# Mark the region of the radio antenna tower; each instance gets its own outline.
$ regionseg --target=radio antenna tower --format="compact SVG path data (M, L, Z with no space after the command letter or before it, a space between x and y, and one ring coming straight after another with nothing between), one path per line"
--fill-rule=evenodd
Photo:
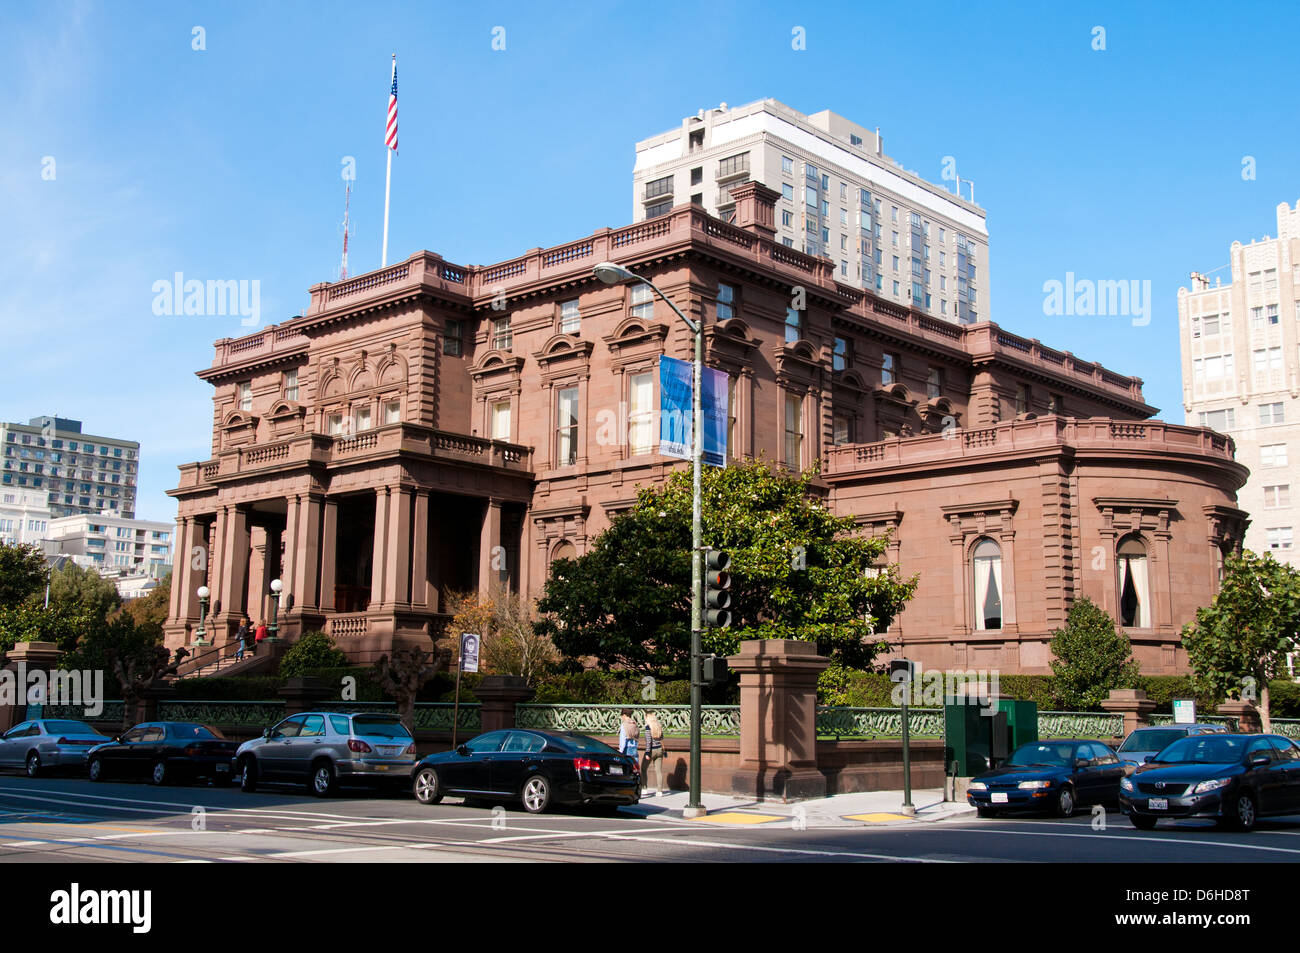
M343 222L343 246L339 280L347 279L348 275L348 247L351 228L349 219L351 186L349 181L347 187L345 201L345 214Z

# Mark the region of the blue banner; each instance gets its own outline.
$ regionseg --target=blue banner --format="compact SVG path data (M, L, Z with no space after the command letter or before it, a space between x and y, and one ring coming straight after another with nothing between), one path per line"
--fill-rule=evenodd
M662 455L688 460L692 459L693 445L693 363L665 356L660 358L660 387L661 395L660 418L661 442L660 451ZM703 463L714 466L725 466L728 422L728 374L708 367L702 370Z

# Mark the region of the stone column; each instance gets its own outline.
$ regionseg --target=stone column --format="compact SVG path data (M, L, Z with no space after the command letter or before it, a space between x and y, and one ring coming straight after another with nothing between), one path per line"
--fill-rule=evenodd
M519 565L517 569L519 584L519 594L521 599L526 601L531 598L532 586L531 574L532 532L531 506L525 503L521 519L518 552Z
M392 489L389 502L389 522L387 534L386 572L383 602L387 605L408 605L412 602L410 581L413 492L412 488L399 486Z
M817 678L830 661L816 654L815 643L790 640L750 640L742 642L740 654L727 660L740 675L741 713L740 764L732 776L733 793L760 798L775 796L788 800L824 797L827 791L825 777L817 768L816 722Z
M516 724L516 705L529 701L534 695L533 689L529 688L523 678L515 676L488 675L483 677L475 691L475 695L481 703L481 732L513 728Z
M501 520L502 504L500 500L491 499L487 503L482 522L479 551L478 588L480 600L489 598L493 587L501 582L501 572L493 566L499 565L497 549L501 544Z
M193 530L194 520L190 517L179 517L176 524L176 534L174 542L172 582L169 597L169 621L183 621L182 612L182 593L189 589L190 581L189 537Z
M372 568L370 592L370 607L376 607L384 601L385 566L387 553L387 536L389 528L389 509L391 488L384 486L375 489L375 509L372 552Z
M41 671L45 673L47 690L49 685L49 674L57 668L59 649L55 642L18 642L5 655L4 669L15 672L14 697L11 704L0 704L0 733L26 720L28 716L27 695L28 691L27 676L34 672ZM111 691L110 684L113 680L111 673L105 673L105 694Z
M1217 706L1216 711L1220 714L1238 718L1239 731L1243 733L1258 733L1262 731L1262 722L1259 710L1253 703L1240 700L1228 700Z
M298 567L300 560L298 554L298 516L301 496L292 495L287 498L286 522L282 538L284 551L283 564L280 571L283 584L281 609L286 610L288 598L291 594L295 606L303 600L297 587Z
M324 610L334 611L336 606L335 597L337 557L338 519L338 504L335 499L325 498L323 502L322 527L320 541L320 554L319 607Z
M430 492L422 489L415 492L413 512L412 542L411 601L413 605L423 608L429 606L431 596L428 575L428 535Z
M227 532L227 541L222 559L223 571L223 588L220 594L222 605L222 618L227 621L236 619L240 613L253 610L246 604L249 599L248 578L251 544L247 510L239 506L228 507ZM214 645L224 640L213 637Z
M1101 707L1106 711L1123 714L1123 732L1125 736L1138 729L1148 727L1150 723L1150 715L1157 706L1156 702L1149 699L1142 689L1112 689L1108 697L1101 702Z
M293 677L288 679L278 693L285 701L285 717L302 712L314 710L320 702L337 694L336 689L323 678L313 677Z
M267 621L269 617L267 606L270 576L268 537L265 527L252 525L249 529L250 557L247 571L248 581L246 600L246 610L255 624L260 621Z

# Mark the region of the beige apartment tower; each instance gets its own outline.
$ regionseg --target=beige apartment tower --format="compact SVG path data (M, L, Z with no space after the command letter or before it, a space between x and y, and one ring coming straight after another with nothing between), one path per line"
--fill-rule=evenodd
M1295 532L1300 516L1296 495L1300 482L1295 479L1300 451L1300 248L1300 204L1293 208L1282 202L1277 209L1277 237L1233 243L1230 249L1230 283L1193 272L1191 289L1179 288L1179 324L1186 423L1230 434L1237 444L1237 459L1250 469L1250 479L1239 491L1239 507L1249 513L1251 521L1245 537L1245 547L1295 565Z
M973 203L973 186L965 182L971 201L904 168L884 153L881 135L826 109L807 116L777 101L768 99L733 108L724 105L684 118L680 127L637 143L634 173L633 218L638 222L667 214L675 206L693 204L726 221L735 221L735 188L754 180L779 193L775 215L776 243L832 262L835 280L929 315L962 325L990 319L988 241L984 210Z

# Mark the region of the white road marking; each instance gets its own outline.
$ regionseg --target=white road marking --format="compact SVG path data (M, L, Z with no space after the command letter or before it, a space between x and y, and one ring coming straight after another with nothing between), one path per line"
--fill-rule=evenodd
M1126 842L1139 841L1168 844L1189 845L1300 854L1300 849L1286 848L1236 842L1212 841L1185 838L1173 841L1166 837L1152 836L1104 834L1099 832L1081 833L1070 833L1047 831L1028 831L991 828L956 828L950 827L945 829L974 833L997 834L1016 836L1030 836L1121 840Z

